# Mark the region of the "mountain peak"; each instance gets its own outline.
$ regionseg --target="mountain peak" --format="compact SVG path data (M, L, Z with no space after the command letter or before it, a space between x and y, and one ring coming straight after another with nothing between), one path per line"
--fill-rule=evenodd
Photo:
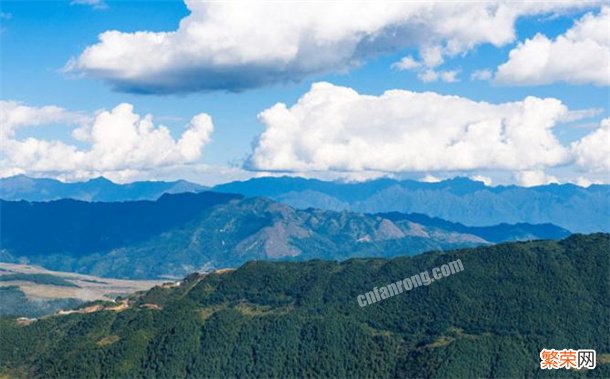
M108 184L116 184L107 178L103 176L100 176L93 178L86 181L86 183Z

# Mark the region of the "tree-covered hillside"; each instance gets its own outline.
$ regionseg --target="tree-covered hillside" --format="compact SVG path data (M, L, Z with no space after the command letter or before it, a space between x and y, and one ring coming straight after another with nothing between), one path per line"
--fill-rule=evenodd
M234 271L205 275L190 275L177 287L156 288L130 299L129 309L120 311L104 310L91 313L49 317L24 326L9 317L0 320L0 374L21 377L172 377L453 377L610 377L610 323L610 234L573 235L562 241L540 241L513 243L391 259L351 259L343 262L311 261L297 263L251 262ZM463 261L464 271L363 308L355 300L359 294L457 259ZM539 353L542 348L596 349L598 367L594 370L547 372L539 371Z

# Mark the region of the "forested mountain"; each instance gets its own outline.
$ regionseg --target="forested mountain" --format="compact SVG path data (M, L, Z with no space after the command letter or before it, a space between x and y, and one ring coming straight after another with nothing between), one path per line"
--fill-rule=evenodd
M502 223L551 223L576 232L586 233L603 231L610 232L610 185L592 185L586 188L570 184L553 184L535 187L501 186L491 187L466 178L456 178L435 183L427 183L410 180L399 181L388 179L375 180L359 183L326 182L313 179L286 177L273 178L267 177L240 182L232 182L214 187L213 191L238 193L248 196L264 196L303 209L310 207L333 210L348 210L367 213L390 212L420 213L471 226L484 226Z
M295 263L281 262L251 262L232 272L188 276L178 287L158 287L129 299L127 309L103 310L92 308L89 313L49 317L30 323L17 323L14 318L0 318L0 374L19 377L165 377L398 377L580 377L610 377L610 277L610 234L573 235L563 241L538 241L501 244L487 247L391 259L352 259L342 262L312 261ZM356 297L361 294L458 259L462 261L464 271L365 307L359 307ZM597 368L592 370L539 371L539 352L545 348L596 349Z
M0 234L1 242L0 261L34 263L58 271L71 271L103 276L135 279L182 276L190 272L238 266L249 260L266 259L302 260L315 258L340 259L361 256L386 257L514 240L547 238L558 239L570 234L567 230L551 225L501 225L489 228L472 228L415 215L377 215L309 209L299 210L264 198L244 198L240 195L208 192L161 196L160 200L110 203L67 200L47 202L1 202Z
M66 183L53 179L41 179L31 178L21 175L0 179L0 199L11 200L46 201L62 199L73 199L87 201L114 201L155 200L165 193L201 192L207 189L203 186L182 180L173 182L153 181L135 182L127 184L117 184L105 178L101 177L83 182Z

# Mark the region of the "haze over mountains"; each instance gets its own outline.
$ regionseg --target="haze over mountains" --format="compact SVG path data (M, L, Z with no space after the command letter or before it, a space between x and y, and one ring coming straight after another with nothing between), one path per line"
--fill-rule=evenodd
M503 225L473 228L420 215L398 214L364 214L345 211L339 212L314 209L301 210L264 198L245 198L241 195L211 192L164 195L157 201L114 202L86 202L68 199L48 202L1 201L2 216L0 220L1 243L0 260L10 262L34 263L53 270L79 272L102 276L138 279L185 275L192 272L239 266L249 260L269 259L273 260L340 259L363 256L386 257L523 239L558 239L569 235L569 231L553 225Z
M389 179L382 179L358 183L329 182L292 177L266 177L240 182L232 182L214 186L212 191L241 194L249 197L264 196L300 209L313 208L338 211L345 210L367 213L391 212L418 213L470 226L486 226L504 223L527 223L538 224L551 223L575 232L585 233L603 231L610 232L610 185L592 185L586 188L569 184L532 187L504 186L491 187L479 182L464 178L457 178L435 183L427 183L409 180L400 181ZM155 200L164 193L195 192L206 189L202 186L184 181L172 182L139 182L123 185L118 185L102 178L80 183L65 183L48 179L33 179L22 176L0 179L0 198L7 200L21 200L42 201L70 198L89 201Z

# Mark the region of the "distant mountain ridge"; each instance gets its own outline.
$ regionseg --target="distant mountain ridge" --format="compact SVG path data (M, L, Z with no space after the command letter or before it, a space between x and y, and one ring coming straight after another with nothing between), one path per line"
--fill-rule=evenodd
M241 195L210 192L164 195L156 201L112 202L86 202L74 200L61 200L48 202L0 201L2 216L0 220L0 261L37 264L57 271L71 271L103 276L137 279L184 275L191 272L238 266L249 260L302 260L315 258L340 259L362 256L387 257L524 239L559 239L571 234L567 230L551 225L507 225L488 228L473 228L423 216L394 214L384 215L328 211L315 209L301 210L264 198L245 198Z
M266 177L228 183L213 187L213 191L243 194L247 196L264 196L304 210L309 207L333 210L347 210L369 213L391 212L418 213L471 226L486 226L504 223L514 224L521 223L542 224L551 223L576 232L584 233L610 230L610 185L592 185L586 188L570 184L555 184L533 187L503 186L490 187L483 183L465 178L456 178L434 183L427 183L410 180L381 179L357 183L343 183L291 177Z
M169 182L159 181L146 181L123 184L117 184L103 177L97 178L82 182L65 183L58 180L42 178L43 179L32 178L22 175L0 179L0 199L7 200L48 201L63 199L71 199L87 201L122 201L145 200L155 200L165 193L201 192L208 188L197 184L182 180Z
M562 233L565 236L569 235L568 231L560 227L549 223L543 224L534 224L524 223L510 224L504 223L490 226L474 227L466 226L462 224L448 221L438 218L434 218L421 214L408 214L396 212L376 214L379 216L395 222L407 221L427 226L450 230L460 233L466 233L476 235L484 239L489 242L496 243L504 242L510 240L556 239L561 238Z
M366 213L385 213L389 212L418 213L470 226L487 226L505 223L554 224L576 233L610 232L610 185L592 185L586 188L570 184L553 184L535 187L503 186L490 187L481 182L459 177L435 183L430 183L408 180L381 179L355 183L332 182L296 177L265 177L241 181L230 182L212 187L215 192L235 193L250 197L266 197L300 209L315 208L338 211L345 210ZM11 200L45 201L69 198L86 201L113 201L154 200L167 193L201 192L210 188L185 181L165 182L137 182L126 184L116 184L104 178L93 179L85 182L65 183L51 179L35 179L20 175L0 180L0 199Z

